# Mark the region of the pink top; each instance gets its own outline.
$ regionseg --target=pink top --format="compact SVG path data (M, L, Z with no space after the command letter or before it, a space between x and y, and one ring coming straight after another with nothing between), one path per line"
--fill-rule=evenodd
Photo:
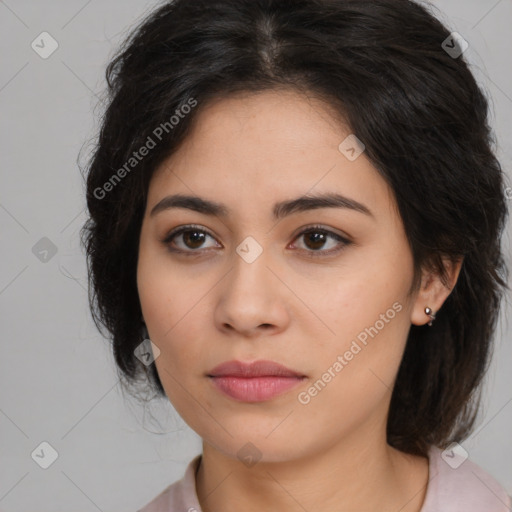
M424 502L420 512L512 512L512 500L503 487L491 476L473 462L467 459L455 468L443 459L441 450L433 447L429 456L429 481ZM188 465L183 477L166 488L156 497L137 512L202 512L197 496L195 484L195 475L202 455L198 454Z

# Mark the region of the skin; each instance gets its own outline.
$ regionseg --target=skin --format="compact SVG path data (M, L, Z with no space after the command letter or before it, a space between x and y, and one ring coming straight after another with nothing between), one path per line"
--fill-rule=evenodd
M268 91L256 94L230 97L202 106L193 131L177 151L156 170L149 185L147 205L140 236L137 282L143 315L151 340L162 351L154 362L168 398L187 424L203 438L203 455L195 482L202 511L313 511L368 510L412 512L420 510L428 481L428 460L405 454L387 445L385 430L391 392L411 324L424 325L430 320L423 310L427 306L438 312L456 282L461 265L447 265L451 281L445 287L437 275L424 272L420 288L408 297L413 278L413 260L392 191L363 153L351 162L337 147L351 132L322 101L291 91ZM228 398L214 388L206 375L216 364L233 359L248 361L270 359L308 376L298 387L266 402L246 403ZM365 204L374 217L350 209L324 208L294 213L276 222L271 216L274 203L303 195L334 191ZM372 325L397 302L403 307L307 405L298 402L298 393L308 390L349 347L357 335ZM224 203L233 213L227 217L213 216L182 208L169 209L150 217L150 210L164 197L180 192ZM179 234L169 246L202 255L196 257L171 252L162 241L173 228L194 223L209 233L201 242ZM327 236L323 245L299 233L315 224L351 240L347 246ZM249 264L235 250L248 235L254 238L264 251ZM236 455L248 442L255 445L262 459L249 468ZM320 255L337 247L342 249L337 254Z

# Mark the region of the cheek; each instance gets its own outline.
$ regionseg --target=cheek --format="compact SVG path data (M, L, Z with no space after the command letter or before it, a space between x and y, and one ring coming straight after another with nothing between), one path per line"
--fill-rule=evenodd
M316 313L317 319L312 325L312 335L316 334L319 342L323 348L327 349L335 343L341 347L350 340L358 338L362 343L371 336L368 330L375 334L375 327L378 332L378 337L386 337L392 329L392 325L402 321L406 314L406 294L408 287L408 277L395 272L393 277L384 267L371 266L358 269L352 268L344 274L324 282L325 286L311 285L306 292L311 309Z
M143 316L147 325L151 340L160 349L160 354L155 363L162 382L167 391L166 382L173 386L173 380L170 375L181 375L181 379L188 373L197 370L194 366L200 359L200 348L193 343L200 338L196 332L198 328L197 316L201 310L200 299L205 292L200 282L192 281L170 265L169 261L164 257L152 255L148 252L141 251L137 271L137 280L138 292Z
M311 291L312 304L322 306L316 311L330 330L327 335L320 335L318 328L311 329L310 336L315 348L315 369L313 382L319 381L312 394L324 395L319 400L326 408L330 399L346 407L360 409L383 399L391 390L402 356L410 325L408 314L407 294L410 277L406 269L401 274L384 260L366 267L363 263L356 272L353 267L334 283L324 288L322 293Z
M139 257L137 272L137 282L138 292L143 314L147 324L151 327L151 334L154 338L164 342L172 338L174 333L201 298L204 286L199 279L194 280L187 276L186 272L172 263L171 258L153 248L142 248Z
M311 428L320 421L327 432L338 432L334 436L353 431L372 417L378 423L388 408L396 374L400 363L407 331L407 323L404 318L400 313L376 334L371 329L364 344L356 337L341 337L329 349L323 350L321 355L317 352L316 371L312 376L308 385L296 399L305 423L304 429Z

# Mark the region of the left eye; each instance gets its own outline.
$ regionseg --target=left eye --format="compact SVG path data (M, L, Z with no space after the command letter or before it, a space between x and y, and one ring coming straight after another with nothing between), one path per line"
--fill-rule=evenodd
M318 227L311 227L299 233L295 240L304 237L306 249L304 249L309 255L314 257L338 252L352 243L349 240L331 231ZM187 253L192 256L192 253L198 253L205 241L206 237L215 238L204 230L194 226L183 226L170 233L163 241L170 251L175 252ZM334 249L324 250L320 250L325 244L328 239L335 240L334 246L339 245L340 247ZM180 247L177 243L178 248L173 247L172 244L176 239L180 240L180 236L184 245Z
M338 252L351 243L349 240L339 235L328 230L318 227L314 227L303 231L298 235L297 239L304 237L306 247L313 250L306 251L311 253L310 256L315 256L336 253ZM329 238L339 243L333 244L335 248L333 249L319 251L321 249ZM338 244L339 248L336 248ZM321 254L314 254L319 253Z

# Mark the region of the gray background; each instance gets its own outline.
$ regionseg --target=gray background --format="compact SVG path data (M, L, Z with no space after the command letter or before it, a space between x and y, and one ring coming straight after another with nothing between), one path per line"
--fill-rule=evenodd
M0 35L3 62L0 70L1 146L0 219L1 233L0 308L2 336L0 371L0 511L117 511L138 509L181 476L190 459L201 450L200 439L175 412L167 400L158 402L144 410L121 392L108 344L96 330L88 311L85 258L79 247L79 230L85 219L84 189L76 159L83 144L94 137L98 124L95 108L104 89L104 67L129 28L157 4L153 1L100 0L44 1L10 0L0 3ZM472 70L491 98L492 120L498 139L498 155L510 178L512 151L511 123L512 105L511 40L512 0L441 0L433 3L442 11L441 19L471 44L464 55L472 64ZM492 368L486 382L484 408L475 434L463 444L472 459L497 478L512 494L512 379L511 308L509 295L502 313ZM42 31L48 31L60 46L48 59L42 59L30 45ZM59 457L48 469L42 469L30 455L44 440L54 447ZM49 246L46 236L58 251L42 263L32 249ZM508 265L511 259L509 223L505 243Z

